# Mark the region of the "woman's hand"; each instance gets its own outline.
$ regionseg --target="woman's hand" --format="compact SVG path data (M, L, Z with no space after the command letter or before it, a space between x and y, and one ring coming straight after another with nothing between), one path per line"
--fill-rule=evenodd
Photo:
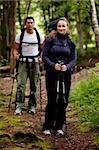
M66 71L67 70L67 66L65 65L61 65L61 71Z
M55 70L60 71L61 71L61 64L57 63L55 65Z
M55 70L60 71L66 71L67 70L67 66L66 65L62 65L58 63L56 63L55 66Z

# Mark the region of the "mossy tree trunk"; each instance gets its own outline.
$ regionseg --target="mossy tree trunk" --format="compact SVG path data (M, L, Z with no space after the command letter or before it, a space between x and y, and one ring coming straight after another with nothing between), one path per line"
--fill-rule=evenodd
M3 59L4 58L9 61L9 56L11 55L9 55L11 47L12 47L15 36L15 14L16 6L16 2L15 0L11 1L5 1L1 0L0 5L1 6L0 10L1 14L0 23L0 46L1 44L0 49L0 55Z

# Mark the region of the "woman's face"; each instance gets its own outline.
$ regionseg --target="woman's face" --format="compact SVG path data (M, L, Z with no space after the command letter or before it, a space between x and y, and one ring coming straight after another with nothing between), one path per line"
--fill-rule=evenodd
M59 22L58 20L57 27L57 32L64 35L65 33L66 35L68 27L66 21L62 20L60 20Z

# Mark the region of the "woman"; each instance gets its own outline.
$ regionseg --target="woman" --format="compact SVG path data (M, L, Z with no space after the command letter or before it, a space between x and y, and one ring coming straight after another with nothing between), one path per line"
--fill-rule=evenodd
M56 35L54 39L50 38L46 39L44 45L43 53L42 57L45 65L46 75L46 87L47 91L48 101L46 108L45 117L45 122L43 125L43 130L44 134L49 135L51 134L51 129L55 131L56 134L59 134L64 135L64 133L62 129L64 124L65 118L65 111L68 104L68 99L71 83L71 74L76 62L76 57L75 44L70 40L69 35L70 32L69 31L68 22L66 18L64 17L62 17L58 19L57 24L57 31Z

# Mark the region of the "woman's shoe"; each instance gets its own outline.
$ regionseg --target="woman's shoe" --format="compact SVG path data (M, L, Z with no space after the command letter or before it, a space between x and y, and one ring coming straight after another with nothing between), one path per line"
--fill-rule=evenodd
M57 130L56 135L64 135L64 134L63 130Z
M45 130L42 132L46 135L51 135L51 134L50 130Z

